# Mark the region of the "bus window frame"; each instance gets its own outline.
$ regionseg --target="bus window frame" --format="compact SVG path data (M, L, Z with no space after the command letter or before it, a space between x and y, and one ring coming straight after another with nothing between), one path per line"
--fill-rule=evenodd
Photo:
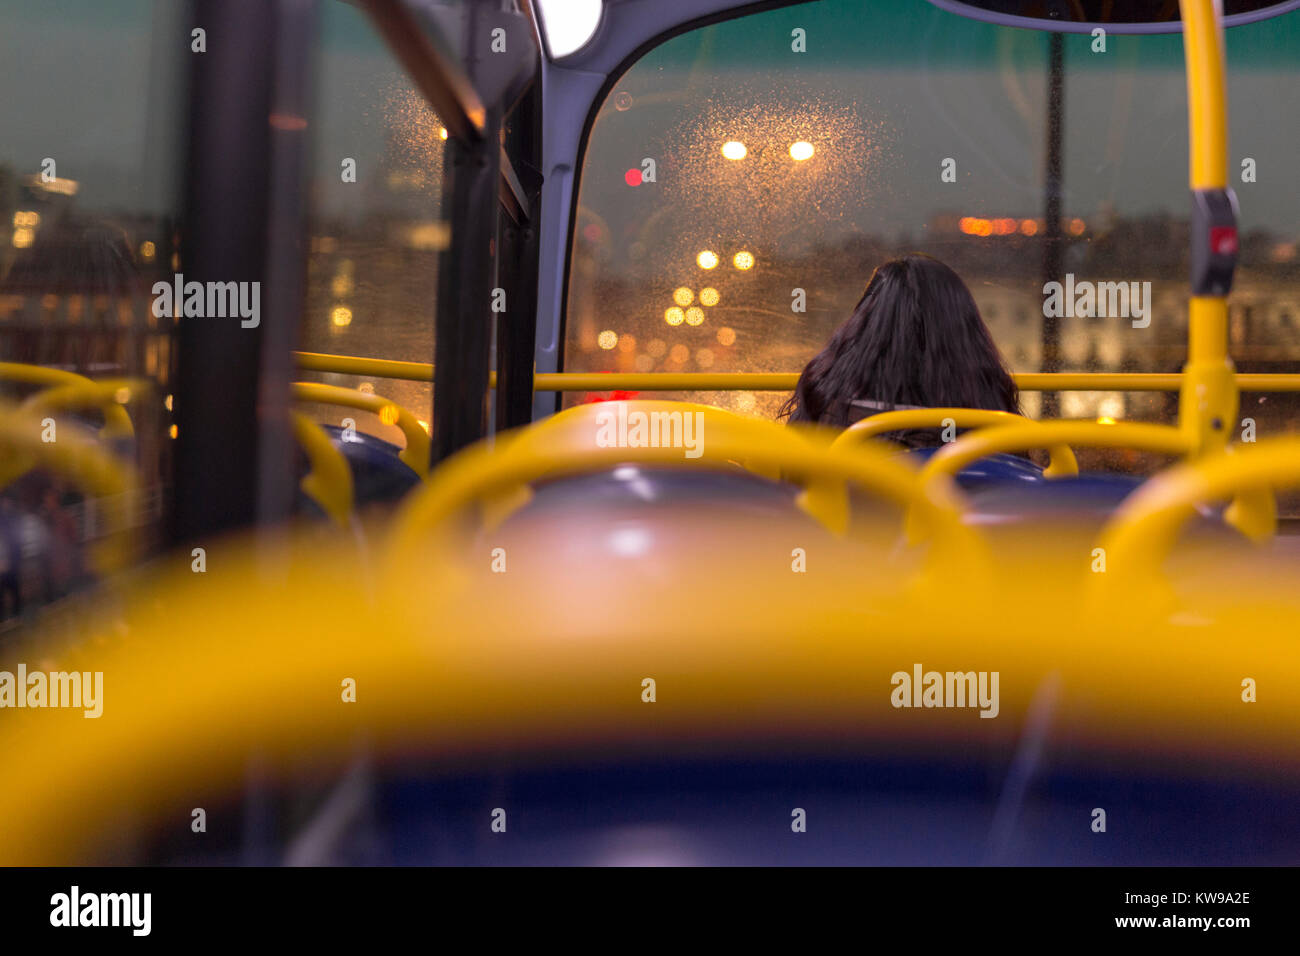
M558 60L543 59L541 81L548 113L547 133L542 145L542 191L536 325L535 375L563 371L571 265L570 255L576 230L577 200L581 186L582 164L593 125L603 103L622 76L650 51L677 36L711 25L777 9L796 6L817 0L663 0L651 5L608 5L595 32L583 48ZM563 393L537 390L533 395L532 420L542 419L559 411Z
M305 206L308 185L306 123L268 124L267 115L310 116L317 24L315 4L298 0L196 0L191 21L231 39L218 47L239 52L240 70L206 56L192 58L187 73L189 126L183 182L186 233L182 265L187 274L262 282L270 296L259 328L229 331L201 320L181 320L177 332L177 434L174 508L168 537L172 545L287 518L296 495L289 413L298 323L302 312L306 265ZM362 0L360 6L392 55L453 134L448 141L474 144L490 170L478 209L468 205L449 221L452 239L441 258L437 325L475 334L481 367L466 375L464 354L446 365L462 374L441 376L434 388L489 391L490 336L482 319L493 283L509 278L514 261L527 263L528 241L515 244L519 251L502 271L501 220L526 233L536 215L540 190L539 155L511 156L495 142L502 117L511 114L505 103L486 103L473 77L442 51L451 49L437 20L417 17L409 0ZM514 43L517 57L534 59L524 78L490 75L495 93L512 107L537 83L541 56ZM508 337L500 354L510 358L508 380L518 392L519 366L526 362L531 401L531 336L522 337L527 355ZM467 416L453 428L456 448L483 437L488 420ZM516 17L527 26L518 35L536 44L530 8L520 0L521 11L508 14L474 3L469 13ZM524 267L525 282L507 281L526 310L536 289L535 272ZM461 264L477 269L477 298L458 280L446 296L440 283L465 277ZM464 190L466 177L454 175L449 158L445 195ZM433 427L461 404L446 394ZM496 125L472 122L475 109L486 118L495 107ZM249 49L264 51L250 71L243 62ZM537 144L538 116L525 143ZM433 448L431 465L451 451ZM243 175L230 174L231 159Z
M563 370L572 265L570 258L576 233L578 204L584 160L594 122L608 96L626 72L654 48L682 34L721 22L815 0L773 0L765 2L735 5L667 28L619 59L616 67L606 66L613 54L602 51L603 45L617 42L608 14L586 46L557 63L548 61L543 70L549 104L553 110L559 99L559 122L569 122L575 111L563 107L568 101L581 106L584 81L597 74L605 78L591 96L574 155L556 155L555 136L547 143L546 169L551 172L543 225L547 237L555 235L554 218L562 215L565 229L564 243L555 243L562 273L554 285L548 285L556 270L547 260L549 247L544 243L538 303L537 375ZM1098 25L1057 23L1001 15L975 16L972 8L949 8L947 0L928 0L937 9L967 19L1032 30L1051 36L1058 42L1061 32L1088 33ZM1223 29L1275 18L1300 9L1300 0L1286 0L1271 8L1221 18ZM1184 33L1182 20L1165 24L1123 24L1100 27L1111 33ZM533 414L536 421L561 409L563 392L536 390ZM1067 378L1077 373L1059 373L1063 389L1079 390ZM671 0L664 0L664 6L675 7ZM1049 396L1049 388L1036 389Z

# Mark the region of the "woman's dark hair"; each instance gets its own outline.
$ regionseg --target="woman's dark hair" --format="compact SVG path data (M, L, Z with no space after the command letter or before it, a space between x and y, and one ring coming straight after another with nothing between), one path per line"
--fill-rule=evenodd
M826 347L807 364L780 415L794 422L814 422L843 427L865 415L895 406L964 407L1019 412L1019 393L981 317L973 297L958 275L939 260L918 253L887 261L876 269L852 315L831 337ZM867 410L849 404L858 399L873 403Z

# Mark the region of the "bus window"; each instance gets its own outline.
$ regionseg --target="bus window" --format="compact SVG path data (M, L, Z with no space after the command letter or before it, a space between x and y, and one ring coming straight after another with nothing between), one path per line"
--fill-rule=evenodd
M51 0L34 4L7 4L0 14L0 228L0 362L8 363L0 379L0 400L7 408L77 377L149 380L153 390L116 389L114 401L126 401L128 431L117 430L100 445L138 476L142 495L127 520L143 545L159 542L165 489L170 483L174 318L154 314L152 286L177 272L183 146L184 71L191 41L183 5L141 0ZM88 545L106 536L107 513L85 489L38 466L5 485L0 500L4 573L18 576L17 595L28 610L68 594L89 579ZM101 404L69 402L41 412L54 423L48 442L69 434L93 439L109 422Z
M308 284L298 346L305 351L431 363L433 356L438 253L448 241L448 228L440 213L445 130L359 8L340 2L322 4L308 217ZM300 380L325 382L379 393L407 409L425 423L432 422L432 390L429 383L303 371ZM369 413L347 408L314 405L306 408L314 420L340 425L346 417L354 420L357 428L402 446L401 429Z
M876 264L907 251L929 252L952 266L967 282L1013 372L1050 370L1049 280L1076 294L1053 318L1060 337L1054 371L1179 371L1186 360L1189 252L1186 95L1181 34L1107 36L1104 53L1089 34L1053 35L974 21L931 6L868 0L830 0L750 15L684 33L651 50L613 84L594 118L583 160L566 301L566 371L797 372L849 315ZM1300 332L1283 320L1300 273L1300 200L1287 173L1299 144L1300 88L1282 79L1300 60L1300 12L1234 28L1227 33L1231 114L1230 165L1243 223L1242 260L1232 298L1231 349L1241 371L1289 371L1300 358ZM1062 392L1056 415L1173 422L1177 395L1146 392ZM1056 222L1046 221L1051 46L1061 44L1060 203ZM1241 415L1254 418L1260 435L1300 426L1296 396L1244 394ZM675 395L762 415L774 415L786 394L731 392ZM1142 471L1157 463L1108 452L1107 465ZM1041 395L1025 392L1024 410L1040 415ZM1090 316L1081 297L1089 285L1098 304Z

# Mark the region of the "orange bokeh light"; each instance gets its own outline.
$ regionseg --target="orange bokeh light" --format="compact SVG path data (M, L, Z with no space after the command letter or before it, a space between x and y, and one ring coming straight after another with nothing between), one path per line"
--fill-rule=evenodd
M969 217L964 217L959 220L959 229L965 234L983 237L991 235L993 231L993 222L988 219Z

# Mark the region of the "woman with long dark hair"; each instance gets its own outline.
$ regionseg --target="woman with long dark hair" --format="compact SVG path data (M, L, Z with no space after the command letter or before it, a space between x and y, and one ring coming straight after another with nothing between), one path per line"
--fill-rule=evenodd
M826 347L805 366L793 394L780 412L792 422L811 422L845 427L861 418L892 409L927 407L968 407L1020 413L1018 391L981 317L971 293L955 272L938 260L920 253L887 261L876 269L852 315L832 336ZM920 430L898 435L898 439L911 446L939 445L938 430Z

